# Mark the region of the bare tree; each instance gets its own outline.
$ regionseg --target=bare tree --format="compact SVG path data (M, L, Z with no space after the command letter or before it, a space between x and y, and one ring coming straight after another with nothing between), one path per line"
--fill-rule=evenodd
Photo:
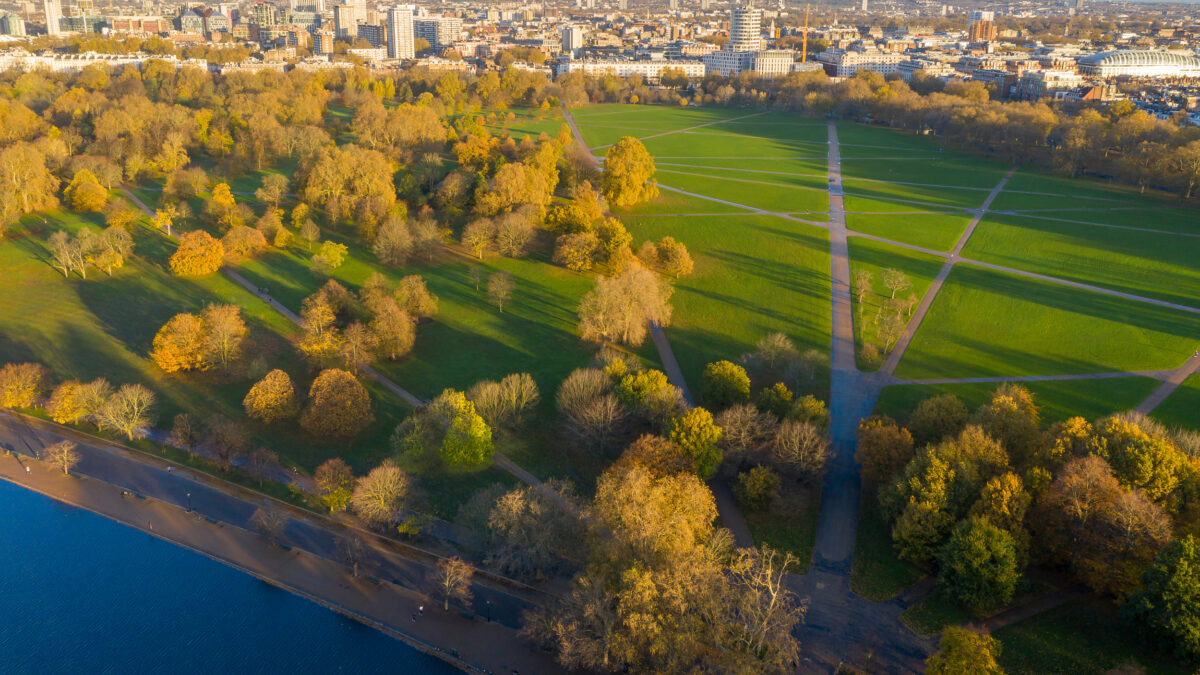
M498 305L499 311L503 313L503 304L510 298L515 286L512 276L506 272L501 271L492 274L488 280L487 292L490 300Z
M872 288L873 275L870 271L863 269L859 269L854 272L853 279L853 286L857 297L859 313L861 314L865 297L871 292Z
M366 553L366 546L362 539L352 533L348 533L337 538L335 544L338 557L346 564L352 568L352 573L355 578L358 578L359 567Z
M472 567L456 556L451 558L440 560L432 574L432 582L443 602L443 610L448 612L451 600L455 600L463 605L464 609L469 609L473 595L470 589L470 583L475 571Z
M181 449L185 449L194 460L196 446L200 439L200 435L197 423L192 416L186 413L178 413L173 420L173 424L169 439L172 444Z
M902 334L905 328L905 324L903 320L896 316L886 316L879 322L878 335L885 343L885 351L890 351L892 347Z
M279 511L272 508L260 508L255 511L250 520L253 530L263 536L271 545L278 545L280 536L286 524L287 519L285 515Z
M894 299L897 293L912 287L911 279L903 272L894 268L888 268L883 270L881 274L884 285L891 291L891 298Z
M273 467L278 465L278 458L276 453L266 448L260 447L255 450L250 454L249 459L250 466L252 473L258 477L260 486L262 485L268 471Z
M76 450L77 444L73 442L65 440L50 446L45 449L45 460L53 466L62 470L65 475L81 460L81 456Z
M472 281L476 291L478 291L481 283L484 278L484 272L482 268L477 266L472 266L468 273L468 278Z
M150 413L155 401L154 393L140 384L125 384L96 411L99 426L123 433L130 440L140 437L144 429L152 423Z

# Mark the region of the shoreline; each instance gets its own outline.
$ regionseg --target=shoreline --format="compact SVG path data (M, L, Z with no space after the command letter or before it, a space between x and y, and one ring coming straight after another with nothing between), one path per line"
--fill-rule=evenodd
M58 502L92 514L202 556L255 578L262 582L291 593L396 639L421 652L441 659L466 672L490 672L450 654L436 645L382 623L328 599L323 598L244 566L236 561L202 549L180 539L168 536L124 519L113 514L102 512L26 481L21 481L5 472L3 465L5 460L12 461L12 456L0 460L0 480ZM98 480L84 476L72 475L75 480ZM242 530L249 535L256 536L252 533Z
M187 471L166 471L170 463L73 430L15 414L0 416L0 479L195 552L336 612L468 672L562 672L551 656L518 639L514 624L526 602L490 585L475 585L475 612L442 611L438 602L423 591L430 563L404 558L386 546L376 547L370 540L357 578L337 558L331 542L336 533L325 529L320 521L282 509L290 519L281 538L288 547L275 546L246 526L253 510L276 501L256 492L253 502L204 473L189 477ZM65 437L77 442L85 460L68 476L31 456L39 449ZM181 489L188 491L189 511L184 507ZM431 606L415 621L420 605ZM496 613L495 621L484 621L485 603L489 618Z

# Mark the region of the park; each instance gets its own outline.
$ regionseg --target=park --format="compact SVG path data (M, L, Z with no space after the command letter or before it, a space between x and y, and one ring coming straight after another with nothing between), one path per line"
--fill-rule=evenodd
M1090 422L1133 410L1176 435L1200 431L1200 216L1192 203L1095 177L1068 178L882 125L755 108L602 104L566 108L528 107L445 115L447 127L496 140L480 165L466 144L406 156L414 202L386 217L430 226L401 264L388 264L359 228L322 223L314 239L305 236L306 201L293 159L285 158L223 177L218 163L199 159L211 179L184 195L164 177L107 185L106 200L131 210L132 255L114 269L78 273L58 266L51 236L103 229L106 214L63 207L30 213L5 230L0 251L0 364L41 363L55 382L143 383L157 395L150 432L127 440L133 447L243 483L301 509L326 510L304 487L328 460L341 457L358 476L396 460L417 484L393 528L469 528L480 495L565 484L583 503L605 488L606 469L617 455L563 441L563 383L602 371L620 398L630 378L661 370L680 396L679 412L703 403L724 420L709 386L713 363L731 362L751 369L744 400L769 411L768 390L787 392L780 423L801 420L829 435L820 465L789 475L770 506L752 506L738 465L708 472L717 511L739 547L767 546L795 557L794 583L810 603L800 649L827 660L871 650L908 668L936 649L935 636L950 626L982 626L1004 646L999 662L1010 672L1103 672L1134 660L1150 672L1186 672L1173 658L1124 633L1113 596L1086 592L1064 571L1032 570L998 605L968 609L932 585L931 564L901 554L879 498L889 487L861 478L854 448L867 418L914 429L924 401L951 394L978 418L1013 384L1035 404L1038 433L1053 434L1074 417ZM582 341L579 310L608 270L604 264L565 266L556 249L553 213L588 201L592 182L546 194L547 222L504 244L499 234L475 247L467 244L473 219L449 197L412 184L446 185L459 175L493 172L493 192L503 165L536 165L537 144L600 186L606 153L633 137L652 158L657 194L629 205L603 204L603 216L624 228L631 254L646 243L674 241L686 246L687 268L670 276L670 319L652 322L649 340ZM284 371L301 393L318 379L311 353L313 305L327 303L343 335L378 318L368 299L371 288L404 289L414 275L433 298L434 310L413 314L411 347L397 358L370 357L353 369L369 397L369 414L352 434L314 434L294 424L246 417L247 391L274 370ZM488 461L447 466L406 452L428 409L441 410L462 391L480 407L484 386L520 373L537 385L526 405L489 431ZM164 325L181 312L200 314L213 304L239 307L249 335L232 365L168 373L154 357ZM172 274L179 234L221 231L208 220L218 181L229 201L282 234L248 254L223 258L220 274ZM178 442L180 416L238 425L236 460L187 453ZM329 106L324 115L340 146L363 140L367 131L348 108ZM170 194L194 216L177 218L176 231L160 227ZM672 427L647 414L632 429L673 434ZM770 347L785 355L787 374L769 374ZM282 483L261 466L266 458L298 477ZM889 645L870 644L871 632L895 637ZM327 251L338 254L337 264L313 262ZM502 234L503 211L488 222Z

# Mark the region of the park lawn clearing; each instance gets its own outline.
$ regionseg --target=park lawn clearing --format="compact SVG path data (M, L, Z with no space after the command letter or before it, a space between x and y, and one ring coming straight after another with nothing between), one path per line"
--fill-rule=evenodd
M933 156L945 155L940 138L932 135L925 136L902 130L847 121L838 121L837 125L840 153L844 157L870 157L876 155L902 155L910 152Z
M1200 431L1200 373L1196 373L1183 382L1168 398L1152 411L1151 416L1169 426Z
M848 229L852 232L858 232L931 250L950 251L970 223L971 216L964 214L927 213L883 214L849 213L845 216Z
M825 189L814 186L788 185L773 181L723 177L692 172L682 172L659 168L655 178L660 184L766 211L787 213L828 212L828 194Z
M1148 208L1124 206L1100 207L1067 208L1052 208L1020 212L1025 218L1039 219L1054 222L1063 221L1081 224L1096 224L1117 226L1139 230L1159 230L1183 234L1200 235L1200 211L1189 207L1175 207L1163 206Z
M921 214L963 215L969 218L973 210L972 208L962 208L943 205L918 203L907 201L895 201L888 198L879 198L862 195L846 194L844 198L844 206L848 216L858 212L865 213L877 213L883 215L894 215L898 212Z
M665 170L676 170L771 181L788 180L794 178L827 181L827 167L824 158L793 157L765 160L757 159L680 156L682 157L655 157L656 167Z
M619 216L652 215L667 214L671 215L684 214L693 214L750 213L749 209L706 198L700 195L686 194L665 188L660 183L658 197L626 208L620 207L611 207L612 212ZM661 183L662 176L656 176L656 180Z
M945 628L963 624L971 619L972 615L940 592L936 590L931 594L921 601L907 608L899 615L900 621L918 635L923 636L929 636L940 632Z
M935 156L914 153L910 161L884 160L851 157L842 159L841 168L844 179L874 180L888 182L921 183L923 187L981 192L986 195L1004 176L1006 170L1001 164L994 165L977 157L940 153Z
M732 159L754 157L784 158L797 157L809 158L826 154L827 144L823 141L794 140L772 136L768 127L762 127L740 133L724 131L719 127L711 126L642 139L651 156L701 156L718 155L728 157Z
M784 488L774 504L766 511L744 510L743 514L757 547L768 546L778 551L794 554L799 562L798 566L788 571L795 574L805 574L811 565L820 505L820 489L804 489L790 486Z
M892 598L919 581L926 573L914 565L897 557L893 546L890 527L881 513L877 498L872 491L865 489L861 493L854 555L850 583L851 590L858 595L874 602L881 602Z
M927 210L978 209L986 199L988 192L976 189L960 189L856 180L846 177L843 181L845 194L900 202L922 207Z
M1033 394L1044 422L1051 423L1079 416L1093 420L1115 413L1133 409L1159 386L1160 381L1149 377L1117 377L1099 379L1017 382ZM904 425L922 400L943 394L952 394L960 398L971 411L989 401L992 394L1002 384L997 382L976 383L893 385L883 389L876 405L875 414L891 416Z
M1195 336L1200 333L1200 316L1146 303L961 264L951 272L898 367L896 376L905 379L919 379L1098 373L1174 369L1195 351Z
M1050 675L1101 674L1128 663L1136 663L1153 675L1183 675L1192 671L1159 649L1131 626L1120 619L1117 609L1110 601L1092 597L1084 597L997 630L992 635L1003 644L997 661L1011 675Z
M626 225L636 242L670 235L686 245L696 264L693 273L675 282L673 319L666 331L684 375L693 390L698 393L704 366L718 360L736 360L740 355L752 351L759 340L772 332L784 332L802 352L810 348L829 354L831 325L828 234L820 228L773 216L731 216L675 218L624 218Z
M851 237L848 242L850 256L851 280L860 269L872 273L872 291L859 304L857 292L852 288L852 302L855 329L856 351L860 368L874 370L881 366L885 346L878 336L880 322L876 319L889 311L886 306L892 293L883 285L882 272L888 268L897 269L907 274L912 287L896 294L899 299L913 294L918 300L922 299L942 266L943 261L935 256L860 237ZM862 346L867 343L878 343L881 358L873 363L866 363L862 357ZM910 315L902 313L901 318L907 323Z
M989 215L981 221L963 251L965 257L1183 305L1200 308L1200 237L1069 223L1016 216Z

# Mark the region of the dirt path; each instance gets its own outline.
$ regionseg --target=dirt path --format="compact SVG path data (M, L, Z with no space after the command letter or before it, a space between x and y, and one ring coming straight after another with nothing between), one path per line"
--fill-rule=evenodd
M1200 349L1192 357L1179 368L1169 372L1161 385L1136 407L1135 411L1144 414L1149 414L1171 395L1181 385L1193 374L1200 371Z
M1063 605L1073 600L1089 595L1091 591L1085 585L1080 584L1060 589L1034 599L1027 603L1011 608L985 620L980 624L973 626L977 631L987 634Z

